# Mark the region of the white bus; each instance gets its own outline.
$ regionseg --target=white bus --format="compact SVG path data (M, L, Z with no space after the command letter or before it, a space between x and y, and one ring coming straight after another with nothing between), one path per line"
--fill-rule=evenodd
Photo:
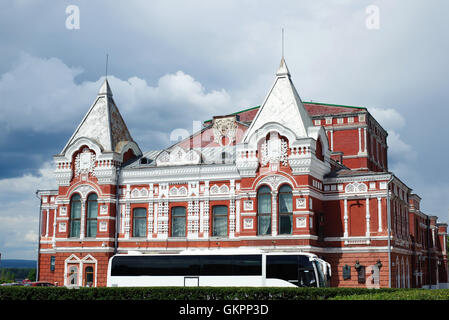
M178 254L117 254L110 258L108 268L107 287L185 286L258 287L329 287L330 274L330 264L313 254L300 252L274 252L270 253L251 251L229 251L225 249L203 252L192 250L182 252Z

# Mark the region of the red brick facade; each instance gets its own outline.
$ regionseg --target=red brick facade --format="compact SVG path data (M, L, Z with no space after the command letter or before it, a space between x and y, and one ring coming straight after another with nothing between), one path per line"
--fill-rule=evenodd
M446 224L437 223L437 218L420 212L420 198L396 176L388 171L386 132L365 108L301 102L291 81L289 71L283 61L269 95L261 106L207 121L199 132L167 149L142 153L131 137L112 98L112 94L106 81L83 121L60 154L55 156L58 190L41 191L39 258L39 280L70 286L107 286L108 259L114 254L135 251L146 253L177 252L192 248L256 248L268 251L304 251L317 254L330 263L332 268L331 286L344 287L411 287L434 286L447 283ZM115 118L94 116L103 114L115 114ZM181 206L181 219L173 213Z

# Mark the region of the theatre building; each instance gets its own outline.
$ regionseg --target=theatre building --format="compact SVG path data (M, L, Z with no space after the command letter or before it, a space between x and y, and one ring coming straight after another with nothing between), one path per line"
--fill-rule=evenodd
M68 286L106 286L108 259L116 253L174 253L195 249L253 248L270 252L302 251L316 254L332 265L331 287L364 287L377 284L381 287L445 287L448 281L446 245L447 224L437 222L437 217L423 213L420 208L421 199L404 181L388 170L387 133L366 108L302 101L293 84L288 69L283 58L271 88L260 106L225 115L211 116L199 131L163 150L142 151L132 137L114 101L110 86L106 79L87 113L59 154L54 156L57 190L38 190L41 199L38 279ZM183 117L194 117L187 112Z

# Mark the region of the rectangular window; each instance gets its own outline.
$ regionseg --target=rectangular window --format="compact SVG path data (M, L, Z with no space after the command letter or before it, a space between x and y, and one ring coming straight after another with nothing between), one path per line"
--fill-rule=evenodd
M86 236L89 237L96 237L97 229L97 221L96 219L92 219L87 221L87 232Z
M79 195L76 195L72 197L72 199L70 217L70 237L74 237L78 238L80 237L81 215L81 200Z
M51 256L50 265L50 271L55 271L55 256Z
M227 236L227 230L228 210L227 206L214 206L213 209L213 232L212 236Z
M290 186L284 184L279 190L279 234L292 234L293 224L293 209L292 190Z
M173 207L172 210L172 237L185 237L186 235L186 211L185 207Z
M259 189L257 198L258 216L257 224L258 226L258 235L266 235L271 234L271 212L272 208L271 199L272 199L271 190L266 186L264 186Z
M146 209L144 208L137 208L133 210L133 237L145 237L146 235L146 221L147 223L146 214Z
M97 197L95 194L91 194L88 199L87 204L87 221L86 236L89 237L96 237L97 231L97 218L98 208Z
M351 268L350 266L346 264L347 265L343 266L343 273L342 271L343 276L343 280L346 280L351 279Z

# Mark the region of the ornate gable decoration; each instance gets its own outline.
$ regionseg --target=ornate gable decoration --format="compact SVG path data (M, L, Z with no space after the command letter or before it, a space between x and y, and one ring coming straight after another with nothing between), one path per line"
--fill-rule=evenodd
M224 184L220 187L217 185L213 185L210 189L210 193L211 195L228 194L229 192L230 191L228 186Z
M185 165L192 165L201 163L201 155L196 151L191 149L187 151L177 145L175 148L170 151L165 150L158 155L156 159L156 166L164 166Z
M86 185L81 185L75 188L72 192L72 193L76 192L80 193L82 198L84 199L86 198L88 193L92 192L96 192L96 191L92 186L85 184Z
M78 176L82 174L85 174L92 173L94 169L95 165L96 157L95 153L91 152L88 148L85 148L76 156L75 161L75 175Z
M140 190L137 188L135 188L131 193L131 198L137 198L148 197L149 195L149 193L147 189L143 188Z
M363 183L360 183L356 181L355 182L348 184L345 188L345 193L363 193L368 191L367 185Z
M261 162L263 166L267 165L268 163L272 164L276 164L280 162L285 166L289 165L288 164L288 143L283 139L279 137L278 133L274 132L270 132L270 139L263 142L261 147L261 151L262 155Z
M172 187L169 192L170 196L187 196L187 189L183 186L179 188L179 189L175 187Z
M286 184L291 184L290 180L284 176L280 175L269 175L271 176L267 176L262 179L257 183L257 187L263 184L268 184L271 188L273 190L277 190L280 185L285 183Z
M226 145L231 145L235 141L236 137L237 127L235 115L231 117L215 118L213 120L213 124L212 128L214 133L214 141L223 147L223 137L229 138Z

